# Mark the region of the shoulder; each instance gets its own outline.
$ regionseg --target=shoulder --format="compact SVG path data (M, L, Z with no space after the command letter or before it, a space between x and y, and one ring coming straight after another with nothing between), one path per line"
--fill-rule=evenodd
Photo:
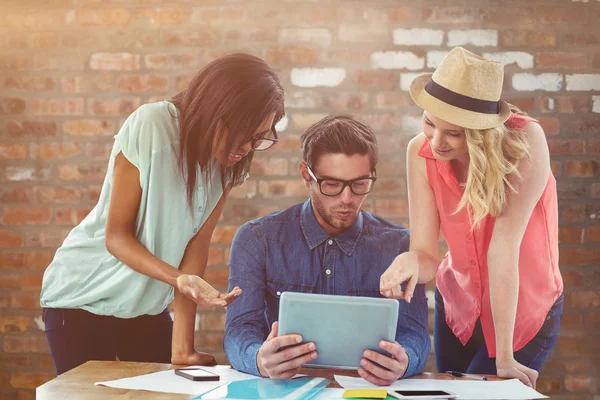
M396 247L405 245L408 246L410 239L410 233L408 229L399 225L393 223L363 210L362 212L364 220L363 231L363 238L371 242L375 241L378 243L378 247L387 247L388 244Z
M426 135L422 132L417 135L410 140L407 147L407 154L414 155L412 156L417 156L421 150L426 140Z
M155 126L159 128L172 127L177 119L177 112L175 106L166 101L162 101L154 103L145 104L137 108L130 116L127 121L130 127L142 127L147 128L153 126Z

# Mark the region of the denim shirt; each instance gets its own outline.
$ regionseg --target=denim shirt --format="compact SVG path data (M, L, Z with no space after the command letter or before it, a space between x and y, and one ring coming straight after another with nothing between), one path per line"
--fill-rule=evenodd
M409 231L361 210L354 225L335 237L329 237L317 221L309 201L246 223L236 232L231 248L230 263L229 290L238 285L242 290L242 296L227 307L224 341L225 352L234 369L260 376L256 359L258 351L270 332L271 326L278 318L279 300L280 294L286 291L325 294L382 297L379 290L380 277L397 255L408 250L409 242ZM400 300L396 341L403 346L409 357L409 363L404 378L423 372L431 345L428 331L427 306L424 285L417 285L411 303Z

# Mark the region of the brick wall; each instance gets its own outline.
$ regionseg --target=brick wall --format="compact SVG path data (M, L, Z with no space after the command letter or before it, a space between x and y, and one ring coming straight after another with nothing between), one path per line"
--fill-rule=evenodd
M235 190L214 236L206 278L222 290L226 287L229 247L236 229L242 222L305 200L306 192L298 176L299 134L313 122L332 112L350 113L372 125L378 135L382 156L378 171L381 177L367 203L367 209L396 222L408 223L404 160L407 141L419 131L420 110L412 104L406 90L413 76L435 68L449 48L459 45L506 63L505 97L540 120L547 134L560 199L560 261L566 287L565 311L560 340L539 381L539 389L557 399L599 399L600 385L600 182L599 178L600 135L600 3L596 0L471 0L285 1L237 1L75 0L3 0L0 11L0 398L34 398L34 388L54 376L40 317L39 290L43 271L69 230L88 213L97 200L114 135L126 117L141 104L165 98L184 88L192 75L209 60L233 50L243 50L262 56L278 71L286 89L287 118L281 123L282 141L271 152L257 156L249 182ZM197 346L225 361L222 350L223 312L202 312L198 325Z

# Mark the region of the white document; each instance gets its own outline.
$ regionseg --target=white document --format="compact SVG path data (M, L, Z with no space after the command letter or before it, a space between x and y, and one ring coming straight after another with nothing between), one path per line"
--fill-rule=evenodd
M394 389L415 390L443 390L451 392L457 395L460 400L517 400L542 399L547 397L523 384L517 379L498 381L453 380L414 379L407 379L398 381L388 388ZM345 389L372 388L376 386L359 377L353 377L334 375L336 381Z
M262 379L255 376L239 372L227 365L221 365L212 367L196 366L219 375L220 381L193 381L174 374L174 370L163 371L127 378L104 382L96 382L95 385L100 386L104 386L121 389L136 390L142 390L158 392L194 395L199 395L230 382L239 380L256 379ZM191 366L185 368L194 368Z
M332 388L324 388L318 393L313 397L312 396L311 400L344 400L343 398L343 394L345 390L346 389Z

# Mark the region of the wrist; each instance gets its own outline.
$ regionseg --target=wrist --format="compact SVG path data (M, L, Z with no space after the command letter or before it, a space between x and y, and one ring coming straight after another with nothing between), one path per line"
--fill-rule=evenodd
M268 373L267 372L262 365L258 352L257 351L256 357L256 361L257 369L259 373L262 377L269 377Z

